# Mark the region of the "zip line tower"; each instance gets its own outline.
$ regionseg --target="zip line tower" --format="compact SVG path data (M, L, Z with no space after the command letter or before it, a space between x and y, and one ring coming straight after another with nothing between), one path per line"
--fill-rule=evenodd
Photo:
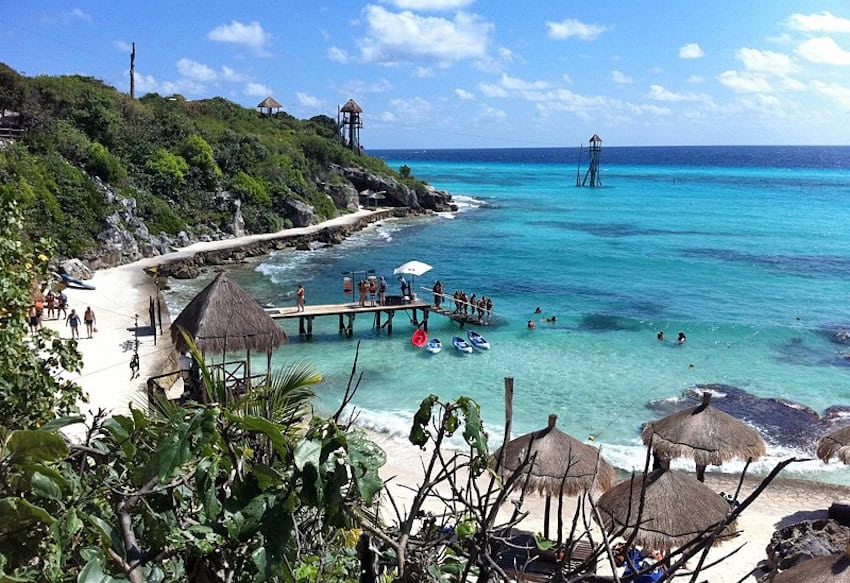
M602 140L596 133L589 139L589 150L590 160L588 169L582 182L582 186L588 185L588 179L590 187L602 186L601 177L599 170L599 163L601 151Z

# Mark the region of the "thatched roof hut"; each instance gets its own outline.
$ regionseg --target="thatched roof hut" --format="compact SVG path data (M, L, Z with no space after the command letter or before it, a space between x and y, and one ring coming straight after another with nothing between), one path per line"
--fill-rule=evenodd
M735 458L756 460L766 453L765 444L758 432L743 422L725 412L710 406L711 393L706 392L700 405L670 415L662 419L647 423L642 433L643 443L652 446L653 452L658 458L669 459L680 457L690 457L697 463L698 470L708 465L718 465Z
M814 558L804 561L793 567L776 575L773 579L773 583L850 583L850 557L845 553L832 555Z
M598 462L598 475L596 479L596 488L602 491L608 490L613 484L615 475L612 466L601 457L599 449L581 442L556 428L557 415L550 415L548 426L544 429L521 436L506 444L502 473L508 475L519 469L530 446L529 458L535 456L528 483L531 490L549 496L558 496L562 491L565 496L574 496L591 489ZM500 447L493 456L497 460L501 452Z
M253 299L222 271L183 310L170 327L172 339L178 351L185 352L189 349L180 330L185 329L193 339L200 351L204 353L223 353L227 351L256 351L269 353L283 343L287 342L287 337L283 330Z
M820 438L817 445L817 456L825 462L828 462L834 455L845 464L850 464L850 426L849 426L833 432Z
M629 538L636 527L635 543L652 549L667 550L678 547L695 538L726 518L731 508L725 499L687 473L664 469L659 469L647 474L645 483L642 474L635 474L632 478L622 481L600 497L597 503L606 530L613 533L625 528L624 537ZM641 492L645 488L643 509L640 513Z
M340 109L341 112L348 113L354 113L358 114L363 113L361 106L353 99L349 99Z
M256 106L262 114L271 116L276 110L280 110L283 106L276 100L273 97L269 96L262 101Z

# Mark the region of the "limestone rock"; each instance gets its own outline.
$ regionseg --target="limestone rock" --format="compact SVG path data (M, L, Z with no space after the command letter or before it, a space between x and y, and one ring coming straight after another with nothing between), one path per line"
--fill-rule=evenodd
M321 190L329 196L333 200L336 207L342 209L346 209L352 211L358 210L359 206L359 198L358 193L354 186L349 181L335 183L318 183Z
M850 539L850 527L840 525L837 521L829 519L804 520L778 530L773 535L766 549L768 560L768 566L771 571L776 569L785 570L811 558L843 553Z
M283 211L286 218L290 220L295 227L303 227L311 225L315 222L315 215L313 207L308 204L296 199L290 198L284 200L280 203Z
M234 237L241 237L246 234L245 227L245 222L241 210L241 201L235 198L234 203L235 208L232 220L228 226L230 231Z
M92 271L79 259L69 259L64 261L60 265L60 270L64 273L81 280L89 279L93 277Z
M200 269L193 265L183 263L178 266L174 271L169 274L172 277L176 279L193 279L200 275Z

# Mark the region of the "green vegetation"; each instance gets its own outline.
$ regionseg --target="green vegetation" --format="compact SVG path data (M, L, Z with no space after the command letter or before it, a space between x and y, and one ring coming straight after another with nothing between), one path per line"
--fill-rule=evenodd
M233 215L233 205L217 195L221 189L229 190L240 200L247 230L255 232L276 229L288 223L286 199L297 199L312 206L318 220L334 217L339 211L317 183L338 180L330 165L361 166L376 174L400 177L379 159L354 154L336 140L336 120L324 115L301 121L285 113L270 118L219 97L193 102L178 96L165 97L151 93L136 101L95 79L76 75L26 78L0 62L0 107L19 112L27 134L15 146L0 148L0 183L13 188L24 216L24 234L30 240L52 235L60 255L75 256L96 250L96 238L113 209L94 180L95 176L120 191L122 196L135 198L143 220L154 235L162 232L173 234L185 229L223 230ZM405 183L414 184L416 180L406 177Z

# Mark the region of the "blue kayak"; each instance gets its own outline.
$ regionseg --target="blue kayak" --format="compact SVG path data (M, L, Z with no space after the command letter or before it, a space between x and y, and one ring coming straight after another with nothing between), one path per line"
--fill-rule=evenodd
M440 340L436 338L431 338L433 339L429 340L425 347L426 351L432 354L438 354L442 349L442 344Z
M461 352L468 353L474 352L472 346L465 340L461 337L455 336L452 341L454 348Z
M477 331L471 330L466 333L470 344L476 348L483 350L489 350L491 347L489 342L480 334Z

